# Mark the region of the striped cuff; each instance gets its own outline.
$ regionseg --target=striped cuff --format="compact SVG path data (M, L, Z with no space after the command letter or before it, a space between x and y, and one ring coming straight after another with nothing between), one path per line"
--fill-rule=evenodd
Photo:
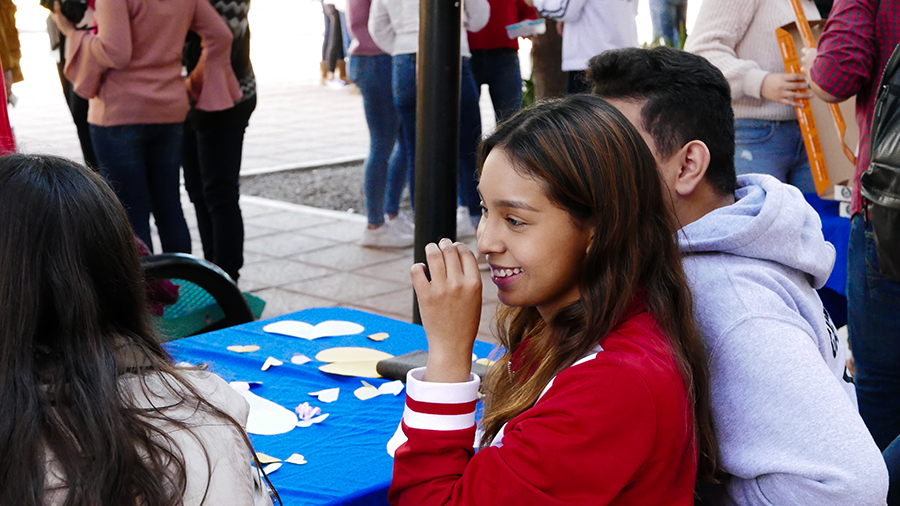
M475 425L475 413L477 396L480 380L476 374L470 374L470 380L463 383L439 383L422 381L426 368L418 368L409 371L407 378L407 397L403 420L408 427L417 429L447 431L468 429Z

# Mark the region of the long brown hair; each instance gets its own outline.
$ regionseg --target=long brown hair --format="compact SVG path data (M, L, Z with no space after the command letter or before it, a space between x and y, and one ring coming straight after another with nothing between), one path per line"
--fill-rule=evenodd
M520 173L541 182L549 199L568 211L576 225L594 227L593 239L581 269L579 301L561 310L546 322L534 307L504 307L498 314L499 337L505 351L485 378L484 387L486 396L481 445L486 447L505 423L532 406L551 378L591 351L625 316L633 301L640 298L670 340L672 352L684 381L693 410L695 436L699 453L698 476L712 481L718 451L710 412L709 375L675 236L676 226L651 152L631 123L606 101L594 96L578 95L559 100L541 102L507 120L479 148L479 171L491 150L501 148ZM517 350L522 370L535 371L524 379L513 381L507 371L507 363Z
M153 422L160 420L190 432L187 422L166 417L166 407L146 410L136 406L133 392L121 387L120 376L131 372L141 378L141 387L147 392L146 376L156 373L180 404L213 414L242 434L250 452L244 431L232 417L206 402L176 368L149 328L143 278L132 232L122 207L109 187L94 173L67 160L48 156L9 155L0 158L0 407L0 451L7 463L0 467L1 503L30 506L45 504L49 457L63 479L62 503L68 506L166 506L182 504L186 486L185 459L170 436Z

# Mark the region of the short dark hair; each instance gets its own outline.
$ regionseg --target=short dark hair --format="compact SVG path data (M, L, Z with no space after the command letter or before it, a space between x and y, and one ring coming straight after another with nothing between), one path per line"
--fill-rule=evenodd
M707 145L712 157L705 177L716 191L723 195L733 194L736 186L734 162L734 116L731 104L730 86L721 71L704 58L678 49L662 46L650 49L630 48L607 51L589 60L587 74L595 94L608 98L646 100L641 112L642 126L652 137L661 156L667 157L691 140L700 140Z

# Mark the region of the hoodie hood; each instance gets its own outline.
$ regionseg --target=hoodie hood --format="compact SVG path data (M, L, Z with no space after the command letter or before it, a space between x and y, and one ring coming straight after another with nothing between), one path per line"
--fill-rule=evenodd
M835 259L835 248L824 240L820 218L796 187L785 184L771 176L759 174L749 174L738 177L734 204L717 209L681 229L678 235L680 248L683 254L719 252L755 259L771 261L805 273L811 278L813 286L817 289L823 287L832 270Z

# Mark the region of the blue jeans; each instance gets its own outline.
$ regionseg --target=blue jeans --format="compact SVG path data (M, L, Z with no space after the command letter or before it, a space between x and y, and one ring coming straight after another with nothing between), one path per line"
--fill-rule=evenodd
M480 198L477 191L476 170L476 151L481 134L481 121L477 90L468 59L463 58L461 68L459 138L458 189L459 202L469 209L470 216L480 216ZM416 53L393 56L393 98L401 121L401 143L407 154L410 194L414 195L416 131Z
M885 450L883 454L888 468L890 483L888 497L887 506L900 506L900 437L898 437Z
M681 29L685 27L687 4L686 0L650 0L650 12L653 29L653 41L656 42L661 38L665 39L667 45L677 48L681 46Z
M810 166L798 121L773 121L750 119L735 119L735 166L737 174L759 173L772 175L781 181L794 185L804 193L816 193Z
M365 165L365 195L368 224L379 225L384 222L384 213L394 216L398 213L402 191L407 179L407 165L406 154L398 141L400 126L398 115L393 101L392 78L392 59L390 55L367 56L350 56L348 76L357 86L362 96L364 109L370 137L368 155Z
M900 329L900 283L883 278L880 274L874 237L871 226L866 230L863 216L857 215L852 218L848 257L847 291L849 336L856 367L855 383L860 413L879 448L883 451L900 433Z
M472 50L471 67L476 85L476 90L480 96L481 85L488 84L497 124L504 121L520 110L522 106L522 80L519 60L517 52L511 48L498 48L500 49Z
M91 138L101 173L113 189L124 207L135 234L153 251L148 217L153 214L159 235L163 252L191 252L191 239L184 217L180 199L179 178L181 163L182 133L182 123L165 124L137 124L105 127L90 125Z

